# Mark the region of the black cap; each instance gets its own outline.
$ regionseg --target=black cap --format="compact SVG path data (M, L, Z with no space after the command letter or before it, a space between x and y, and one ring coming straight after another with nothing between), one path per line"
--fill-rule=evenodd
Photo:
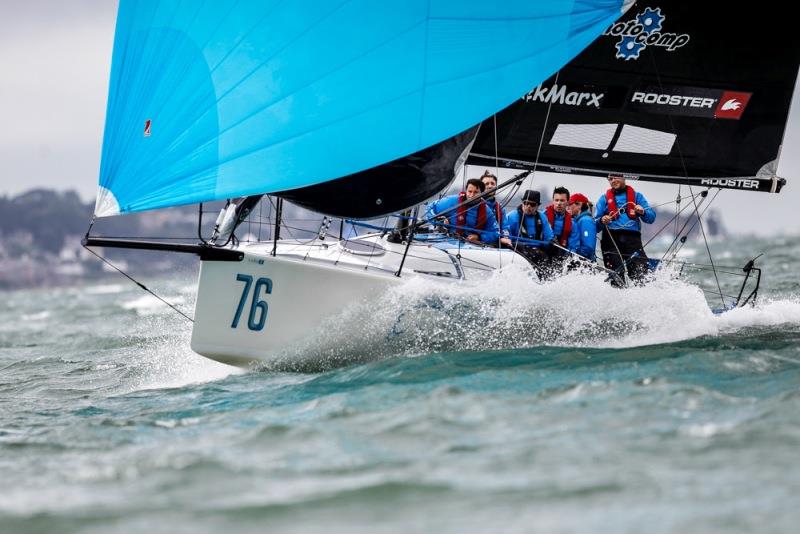
M522 200L523 202L527 201L530 202L534 202L540 205L541 201L540 192L535 190L526 190L523 195Z

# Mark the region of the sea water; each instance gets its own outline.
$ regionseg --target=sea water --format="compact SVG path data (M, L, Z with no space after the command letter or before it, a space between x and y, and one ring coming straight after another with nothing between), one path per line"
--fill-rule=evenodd
M794 269L800 257L800 238L765 241L740 240L713 244L717 263L731 268L767 249L759 263L765 270L758 305L715 316L708 305L722 305L710 271L691 275L706 288L665 275L646 286L622 291L610 287L600 278L577 272L555 283L541 284L511 267L486 284L451 286L412 280L373 303L348 308L284 356L283 364L240 370L207 360L189 350L190 323L124 279L77 287L4 292L0 301L0 532L653 532L795 532L800 521L800 286ZM194 296L193 272L148 282L162 297L191 313ZM687 249L686 259L707 264L704 246ZM735 281L720 280L724 295L739 291Z

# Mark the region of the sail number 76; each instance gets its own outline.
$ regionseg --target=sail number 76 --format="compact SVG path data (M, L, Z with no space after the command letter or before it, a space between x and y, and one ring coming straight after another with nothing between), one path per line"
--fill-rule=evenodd
M261 293L263 288L265 294L271 294L273 284L271 279L262 277L256 280L252 293L252 298L249 311L247 325L250 330L259 331L263 329L267 318L268 306L267 302L261 298ZM248 300L250 294L250 290L253 285L253 276L242 274L237 274L236 279L238 281L244 282L243 290L235 315L231 324L231 328L237 328L242 314Z

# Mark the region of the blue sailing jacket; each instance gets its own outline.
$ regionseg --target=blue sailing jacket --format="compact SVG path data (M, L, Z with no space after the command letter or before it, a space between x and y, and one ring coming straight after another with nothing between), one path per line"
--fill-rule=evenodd
M553 232L546 216L542 211L537 211L535 215L524 215L524 225L530 239L539 239L543 241L549 242L553 240ZM520 236L520 223L521 211L519 209L509 212L506 218L508 222L508 229L512 240ZM542 224L542 237L535 236L536 230L535 216L540 217Z
M496 218L492 210L486 205L486 222L484 227L481 231L477 231L478 211L478 204L467 209L465 216L465 234L478 233L482 242L489 243L496 243L500 236ZM444 216L449 220L449 225L448 230L453 232L456 221L457 213L458 209L455 209L459 202L459 195L452 195L440 199L430 204L427 209L424 218L429 219L434 217L440 213L450 210Z
M607 225L610 230L626 230L630 231L641 232L641 225L640 220L650 224L654 222L656 218L656 213L649 205L645 197L639 191L635 192L635 203L641 205L645 210L644 214L634 219L630 219L627 214L627 209L623 208L627 203L627 194L625 189L621 191L616 191L614 196L617 206L621 210L618 218L612 221ZM608 209L608 205L604 194L597 200L596 207L595 220L597 224L597 231L600 232L604 226L600 221L603 216L609 214Z
M499 206L501 220L497 220L500 231L502 237L508 237L509 233L507 214L505 210L502 206ZM487 205L487 207L497 219L497 203L496 199L492 198L493 199L484 199Z
M555 217L553 222L552 229L554 236L560 238L565 222L566 217L566 213L562 213L554 212Z
M572 219L573 223L572 230L570 234L568 246L569 250L578 254L592 261L596 260L596 246L597 234L596 223L588 211L584 211Z

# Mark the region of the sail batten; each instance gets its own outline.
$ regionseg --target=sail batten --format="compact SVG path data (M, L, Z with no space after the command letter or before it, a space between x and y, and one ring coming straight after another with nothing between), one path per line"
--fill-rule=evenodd
M98 200L98 215L110 215L114 206L125 213L218 199L302 188L351 175L418 152L459 135L502 108L546 78L603 32L623 12L624 0L558 0L549 2L509 1L499 7L475 1L436 0L271 2L244 0L236 3L168 0L121 0L116 30L99 185L104 201Z

